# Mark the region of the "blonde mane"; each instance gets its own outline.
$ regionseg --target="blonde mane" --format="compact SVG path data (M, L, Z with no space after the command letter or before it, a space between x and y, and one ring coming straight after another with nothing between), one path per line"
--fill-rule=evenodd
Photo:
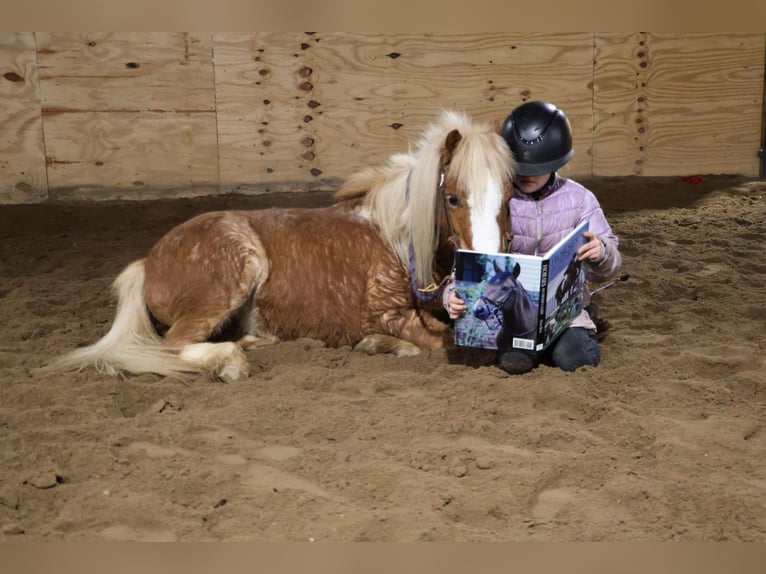
M488 176L500 182L509 181L512 173L512 158L506 144L489 123L473 123L465 113L452 111L443 111L438 122L428 126L410 153L392 155L383 166L365 169L351 176L334 196L339 200L362 199L357 212L377 225L383 238L391 247L403 265L408 266L410 244L415 254L415 274L418 285L425 286L433 281L433 260L437 245L437 227L438 175L447 135L453 130L458 130L462 138L451 159L447 174L447 178L457 178L457 184L473 194L470 205L481 207Z

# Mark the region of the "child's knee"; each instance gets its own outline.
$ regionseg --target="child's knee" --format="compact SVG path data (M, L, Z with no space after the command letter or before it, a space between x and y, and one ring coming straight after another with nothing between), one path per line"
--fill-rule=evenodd
M601 351L597 341L585 329L579 328L570 328L562 334L561 338L556 344L553 350L552 357L554 363L560 368L565 371L574 371L583 366L598 366L601 359Z

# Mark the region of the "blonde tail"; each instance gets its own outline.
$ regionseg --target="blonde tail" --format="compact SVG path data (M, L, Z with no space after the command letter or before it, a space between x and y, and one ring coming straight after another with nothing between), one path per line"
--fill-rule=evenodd
M109 332L94 344L77 349L55 360L50 364L42 368L42 372L57 372L79 370L92 366L99 372L111 375L117 375L127 372L135 374L148 373L179 377L199 370L199 366L183 360L178 356L178 351L161 346L161 340L154 330L146 306L143 293L145 276L143 259L132 263L114 280L113 289L117 297L117 308L114 320Z

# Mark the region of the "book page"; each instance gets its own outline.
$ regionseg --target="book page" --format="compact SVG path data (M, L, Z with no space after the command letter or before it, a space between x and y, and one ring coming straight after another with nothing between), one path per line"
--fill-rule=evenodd
M489 254L467 251L459 251L456 261L456 292L467 304L467 312L455 321L455 341L457 345L494 349L503 348L518 348L533 349L538 321L542 258L516 254Z
M547 347L569 324L580 312L582 308L582 293L585 281L583 262L577 260L577 249L587 242L582 233L588 230L589 226L587 221L581 224L546 254L545 258L548 262L548 274L545 301L545 317L537 343L537 350L541 350Z

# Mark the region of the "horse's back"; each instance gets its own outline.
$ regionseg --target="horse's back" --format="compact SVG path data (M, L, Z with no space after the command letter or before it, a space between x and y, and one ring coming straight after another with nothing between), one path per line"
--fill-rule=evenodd
M321 339L332 345L354 344L372 329L372 320L386 309L409 305L405 271L391 250L387 248L374 226L357 216L343 205L318 209L288 209L257 211L249 214L250 221L269 257L270 276L256 291L255 302L259 316L270 332L284 338L306 336Z
M146 261L146 304L158 320L167 325L191 315L219 317L227 308L230 312L246 302L253 293L258 327L264 332L281 338L314 337L335 345L352 344L362 338L370 329L371 318L385 308L408 304L404 270L381 239L375 227L344 205L323 208L277 208L249 211L224 211L205 213L189 220L170 230L151 250Z

